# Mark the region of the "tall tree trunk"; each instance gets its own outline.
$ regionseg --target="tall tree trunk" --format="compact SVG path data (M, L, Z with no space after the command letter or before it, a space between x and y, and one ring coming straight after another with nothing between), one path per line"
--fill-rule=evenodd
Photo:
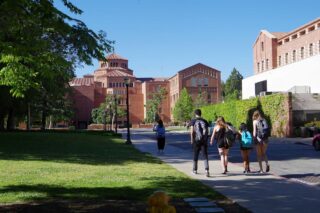
M53 127L52 115L50 115L49 118L49 127L47 128L52 129Z
M0 131L4 131L5 130L4 125L5 113L1 111L0 112Z
M27 130L30 130L31 126L31 112L30 103L28 103L27 106L27 128L26 126Z
M41 130L45 130L46 128L46 120L47 114L45 109L43 109L42 112L41 129Z
M15 126L14 119L14 109L11 107L9 110L9 112L7 120L7 130L14 130Z

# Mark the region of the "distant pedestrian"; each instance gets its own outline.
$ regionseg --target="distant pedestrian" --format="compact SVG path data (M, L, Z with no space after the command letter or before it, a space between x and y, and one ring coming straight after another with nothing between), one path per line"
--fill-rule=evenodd
M228 154L230 146L227 142L226 137L227 136L226 133L228 131L232 131L232 133L234 129L226 123L223 117L221 116L220 115L217 119L215 127L214 127L210 142L211 145L216 141L220 157L221 163L222 168L223 172L222 174L226 174L228 171L227 167L228 165Z
M260 169L259 172L263 174L262 160L264 160L266 164L266 172L270 172L270 166L268 162L268 158L266 153L268 145L269 129L269 127L266 120L261 114L259 110L256 110L253 114L253 135L256 146L257 158L259 165Z
M159 155L160 153L164 153L165 141L165 128L163 124L163 122L160 118L157 122L157 125L154 126L153 131L157 132L156 133L157 143L158 151Z
M208 123L205 119L201 118L201 110L197 108L194 112L195 116L195 119L191 120L190 125L190 129L191 143L193 147L193 174L197 174L198 166L198 161L200 150L204 158L204 163L206 175L208 177L210 176L209 172L208 153L208 128L209 124Z
M250 170L250 166L249 155L252 149L253 145L253 139L251 133L248 131L247 126L245 123L241 123L240 127L239 128L239 134L241 135L240 140L240 149L243 161L244 171L243 173L247 173L251 172Z

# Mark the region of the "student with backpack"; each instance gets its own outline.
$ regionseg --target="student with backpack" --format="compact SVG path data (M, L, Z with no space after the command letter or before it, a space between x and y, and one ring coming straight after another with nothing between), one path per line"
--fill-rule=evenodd
M253 114L253 135L256 146L257 158L259 165L260 169L259 172L263 174L262 160L264 160L266 164L266 170L264 171L269 172L270 170L270 166L268 162L268 158L266 154L267 149L268 145L268 138L270 134L270 130L268 125L266 119L262 117L261 113L257 109Z
M208 123L205 119L201 118L201 110L199 109L194 110L195 118L190 123L190 129L191 143L193 147L193 174L197 174L198 164L198 160L200 151L201 151L204 158L204 163L206 175L208 177L210 176L209 172L208 153L208 146L207 142L208 138L208 128L209 124Z
M248 173L250 172L250 168L249 155L252 149L253 145L253 139L251 133L248 131L247 126L245 123L241 123L239 129L239 134L241 135L240 148L241 153L243 160L244 172L242 173Z
M158 124L154 126L153 131L157 132L156 133L157 142L158 150L158 154L163 153L163 152L165 145L165 128L163 124L163 122L160 118L157 123L158 123Z
M211 146L214 142L215 139L216 141L220 157L223 173L221 174L226 174L228 171L227 167L228 165L228 154L230 146L231 146L235 139L234 136L233 128L232 128L227 124L222 116L219 116L217 119L215 127L214 127L210 142Z

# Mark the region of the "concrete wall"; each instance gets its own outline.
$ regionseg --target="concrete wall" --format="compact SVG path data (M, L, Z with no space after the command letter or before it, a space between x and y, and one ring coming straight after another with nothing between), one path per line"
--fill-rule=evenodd
M320 72L320 55L316 55L311 57L310 57L303 60L262 73L243 79L242 84L242 99L247 99L255 96L255 83L265 80L267 80L267 91L273 92L277 92L279 91L284 92L289 90L295 86L311 86L311 93L320 93L320 80L319 76Z

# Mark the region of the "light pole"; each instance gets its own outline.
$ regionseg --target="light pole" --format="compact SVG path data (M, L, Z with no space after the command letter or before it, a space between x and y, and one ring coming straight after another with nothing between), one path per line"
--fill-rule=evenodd
M117 106L118 102L117 104L117 99L116 95L114 95L114 99L115 111L115 132L117 135L117 128L118 124L117 117Z
M130 134L130 130L129 123L130 123L129 116L129 92L128 88L130 83L130 79L127 77L125 77L124 80L126 88L126 103L127 107L126 105L127 109L127 139L126 144L132 144Z

